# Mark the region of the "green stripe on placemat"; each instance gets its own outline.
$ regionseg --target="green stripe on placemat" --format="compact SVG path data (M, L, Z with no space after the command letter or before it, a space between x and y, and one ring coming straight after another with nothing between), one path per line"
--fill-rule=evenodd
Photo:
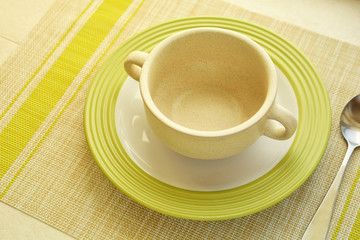
M351 186L351 188L344 205L339 219L336 225L336 227L332 237L333 240L337 239L340 229L343 223L344 218L347 212L349 206L353 197L356 187L360 178L360 169L358 169L356 176ZM355 222L353 225L349 239L359 239L360 219L360 210L357 214Z
M18 98L27 87L29 84L35 77L40 71L55 51L59 46L62 41L68 36L69 32L73 29L75 25L88 9L93 4L94 0L92 0L88 5L76 19L71 25L55 46L49 53L46 58L45 58L41 64L34 73L29 79L19 92L18 92L16 96L7 107L0 115L0 120L3 118L10 108L11 108ZM4 169L0 168L0 180L2 175L1 174Z
M108 34L113 27L132 2L132 0L123 1L111 0L105 0L97 9L87 21L44 77L16 113L8 124L0 134L0 146L1 158L0 179L2 178L34 135L51 111L56 105L81 70ZM0 199L4 196L11 184L19 174L18 172L14 177L3 193L0 195ZM102 56L109 50L109 46ZM24 167L23 164L19 171ZM79 88L84 84L82 83Z
M360 211L358 211L355 221L351 230L351 232L349 238L350 239L360 239Z

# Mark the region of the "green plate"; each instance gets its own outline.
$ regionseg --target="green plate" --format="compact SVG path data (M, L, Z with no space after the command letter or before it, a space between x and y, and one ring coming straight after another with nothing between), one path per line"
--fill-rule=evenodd
M324 153L329 139L331 122L331 112L328 94L320 77L312 64L296 47L280 36L260 26L247 22L234 19L215 17L194 17L167 22L153 27L134 36L124 43L108 58L99 71L93 82L89 91L84 114L85 131L89 147L99 167L115 186L128 196L137 202L153 210L175 217L198 220L221 220L242 217L265 209L281 201L300 187L316 168ZM152 177L139 168L126 153L117 135L115 124L115 106L117 97L122 85L128 76L123 68L123 61L131 51L138 50L148 52L161 41L167 37L179 31L191 28L207 26L233 30L248 36L262 46L268 53L279 69L285 74L293 88L297 99L299 111L298 129L292 145L282 160L269 172L257 180L242 186L227 190L206 192L185 190L168 185Z

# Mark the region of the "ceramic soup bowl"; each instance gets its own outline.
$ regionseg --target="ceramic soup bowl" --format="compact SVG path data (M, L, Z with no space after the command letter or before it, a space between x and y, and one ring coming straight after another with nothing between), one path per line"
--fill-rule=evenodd
M233 31L217 28L204 27L182 31L175 34L162 41L149 53L137 51L130 53L124 64L125 69L130 76L138 81L147 119L152 130L159 139L172 150L189 157L201 159L215 159L224 158L239 153L257 140L262 135L278 140L282 140L290 138L296 130L297 124L296 118L286 109L275 102L277 90L277 78L274 64L264 49L246 36Z

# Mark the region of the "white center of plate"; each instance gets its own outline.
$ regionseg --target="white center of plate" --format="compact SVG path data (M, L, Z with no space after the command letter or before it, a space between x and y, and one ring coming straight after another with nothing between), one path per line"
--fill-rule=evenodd
M239 154L228 158L216 160L201 160L189 158L174 152L162 144L152 132L147 122L141 97L138 82L128 77L121 88L117 100L115 112L115 122L118 136L122 145L129 156L140 168L153 177L167 184L184 189L199 191L213 191L224 190L240 186L246 184L259 178L271 170L284 156L288 151L293 141L295 135L288 140L282 141L275 140L262 136L252 145L244 151ZM281 71L277 68L278 80L278 95L276 101L285 107L298 117L298 107L295 94L289 82Z

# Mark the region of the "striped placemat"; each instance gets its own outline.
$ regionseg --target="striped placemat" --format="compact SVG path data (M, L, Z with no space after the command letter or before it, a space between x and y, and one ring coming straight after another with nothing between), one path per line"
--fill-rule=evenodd
M329 187L345 154L346 144L341 135L338 122L342 108L353 96L360 93L360 47L337 41L273 19L250 12L222 1L202 0L171 1L163 0L96 0L62 1L58 0L21 45L16 53L9 57L0 68L0 200L33 216L77 238L86 239L300 239L306 227ZM83 111L88 89L97 71L106 58L129 37L147 28L168 20L199 15L223 16L250 21L268 28L287 38L307 55L322 76L329 93L333 114L332 130L328 148L317 170L301 188L283 201L268 209L242 218L223 221L192 221L166 216L148 209L136 203L114 187L99 169L91 155L85 137L83 125ZM342 186L331 225L329 237L333 239L360 239L360 186L358 182L360 175L359 151L355 151Z

